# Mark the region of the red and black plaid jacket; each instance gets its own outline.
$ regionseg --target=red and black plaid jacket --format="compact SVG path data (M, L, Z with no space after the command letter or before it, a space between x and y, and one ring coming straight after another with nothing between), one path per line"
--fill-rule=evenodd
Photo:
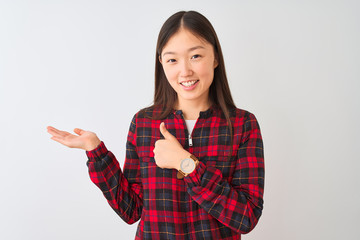
M90 177L93 182L100 188L110 205L125 222L131 224L141 219L138 228L135 239L180 239L241 239L241 234L250 232L257 223L261 215L263 206L264 172L263 145L259 126L254 115L241 109L234 109L231 113L231 120L233 128L233 141L231 141L230 132L227 126L227 122L219 107L214 106L200 114L191 136L189 136L181 110L175 111L162 120L153 120L144 116L145 113L151 116L154 112L153 107L135 115L131 123L127 140L126 151L126 160L122 171L116 158L105 146L103 142L94 150L87 152ZM200 162L196 170L183 179L177 179L177 169L160 169L155 163L153 150L156 141L162 137L158 126L163 120L169 132L174 135L183 147L198 158ZM189 137L193 139L189 147Z

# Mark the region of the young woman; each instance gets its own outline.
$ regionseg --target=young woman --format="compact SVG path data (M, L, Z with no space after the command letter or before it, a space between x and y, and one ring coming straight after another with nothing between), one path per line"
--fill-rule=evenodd
M123 170L114 156L105 146L94 133L76 128L75 135L48 126L48 132L52 135L52 139L72 148L86 149L89 171L91 180L100 188L110 205L125 222L132 224L140 219L135 239L241 239L241 234L250 232L256 225L261 215L263 206L264 172L263 146L259 126L254 115L244 110L237 109L233 102L226 77L223 56L217 36L210 22L202 15L193 11L186 12L182 11L173 15L165 22L160 31L157 44L155 78L155 93L153 106L139 111L132 120L128 135L126 147L126 158Z

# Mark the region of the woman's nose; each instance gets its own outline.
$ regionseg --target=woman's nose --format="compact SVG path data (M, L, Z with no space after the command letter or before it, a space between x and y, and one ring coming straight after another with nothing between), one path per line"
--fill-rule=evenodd
M191 65L189 61L183 61L181 65L180 73L180 77L186 77L191 76L193 72L191 66Z

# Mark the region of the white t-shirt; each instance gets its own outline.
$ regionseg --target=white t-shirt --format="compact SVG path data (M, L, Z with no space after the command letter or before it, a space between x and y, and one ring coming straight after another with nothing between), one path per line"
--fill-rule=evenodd
M197 120L185 120L186 124L189 134L190 136L193 130Z

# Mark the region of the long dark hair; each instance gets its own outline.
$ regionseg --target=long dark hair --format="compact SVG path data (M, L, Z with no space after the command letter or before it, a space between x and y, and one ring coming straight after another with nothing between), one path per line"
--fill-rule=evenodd
M159 33L157 42L155 62L155 90L153 107L159 107L163 110L157 115L151 117L158 119L163 119L172 111L177 99L177 94L168 81L165 75L160 59L163 48L172 36L179 31L180 27L182 27L205 40L213 46L214 54L218 64L214 71L214 78L209 90L209 97L212 103L218 105L221 109L227 121L232 137L232 128L229 110L236 108L232 98L227 79L223 56L220 44L216 32L208 19L201 14L195 11L180 11L169 17L163 25Z

